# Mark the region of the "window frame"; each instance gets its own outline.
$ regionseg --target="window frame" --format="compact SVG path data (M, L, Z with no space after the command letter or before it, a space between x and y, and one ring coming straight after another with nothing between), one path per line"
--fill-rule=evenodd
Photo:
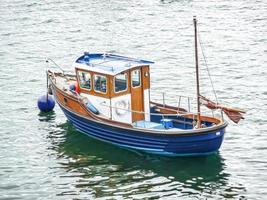
M121 73L120 73L114 76L113 81L113 85L114 93L116 94L124 92L128 90L128 73L127 72L123 72ZM126 89L118 91L116 91L115 82L116 84L116 76L120 75L123 74L126 76Z
M102 94L107 94L108 92L108 79L106 75L98 74L94 74L93 77L93 88L94 92ZM99 90L95 90L95 84L96 86L95 81L95 77L97 76L104 77L106 80L106 92L103 92Z
M84 90L91 91L92 89L92 74L90 72L83 70L78 69L77 72L78 73L79 87ZM81 84L80 76L79 72L80 74L80 72L89 74L90 76L90 89L83 87L82 88L80 82Z
M142 83L142 78L141 69L134 69L136 70L132 70L131 73L131 86L132 88L136 88L141 87ZM133 86L133 81L132 76L133 78L132 73L135 71L139 71L139 85L137 86Z

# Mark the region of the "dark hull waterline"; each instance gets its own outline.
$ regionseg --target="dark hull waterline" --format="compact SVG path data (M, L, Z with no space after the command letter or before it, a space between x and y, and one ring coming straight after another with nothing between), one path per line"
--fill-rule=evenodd
M147 132L148 131L143 132L139 130L129 129L121 127L116 127L108 124L104 124L87 118L80 115L70 110L62 105L58 102L61 108L68 119L74 126L77 129L81 132L91 137L123 148L145 152L155 154L169 156L191 156L206 155L216 153L219 149L222 143L224 136L226 124L224 124L216 129L211 130L207 132L203 132L202 134L192 134L188 135L182 134L155 134Z

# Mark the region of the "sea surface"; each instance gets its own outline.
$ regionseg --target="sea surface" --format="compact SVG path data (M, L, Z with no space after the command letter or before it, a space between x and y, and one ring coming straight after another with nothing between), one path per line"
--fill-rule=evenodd
M83 1L73 0L1 0L0 5L0 180L0 199L160 199L267 199L267 0L210 0L150 0L146 1L106 0ZM177 102L177 94L195 96L194 40L193 15L197 15L199 35L204 57L199 47L201 75L201 94L215 99L206 66L209 70L219 102L246 110L245 119L237 125L229 121L224 142L218 154L204 157L180 158L168 158L133 152L94 140L80 133L68 122L57 105L53 112L46 114L40 113L36 105L38 97L46 93L46 68L45 58L50 57L63 68L71 70L71 63L85 51L94 52L110 52L155 61L155 65L151 66L152 85L151 97L155 100L161 100L161 95L164 90L171 104Z

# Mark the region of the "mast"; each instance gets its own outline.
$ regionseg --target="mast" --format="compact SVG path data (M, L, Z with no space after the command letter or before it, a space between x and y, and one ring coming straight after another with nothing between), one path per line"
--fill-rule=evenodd
M195 54L196 70L196 77L197 93L197 113L198 111L197 116L197 128L200 128L201 126L201 119L200 115L201 117L200 111L201 113L200 106L200 97L199 80L199 74L198 59L198 55L197 38L197 23L196 16L193 17L194 27L195 43Z

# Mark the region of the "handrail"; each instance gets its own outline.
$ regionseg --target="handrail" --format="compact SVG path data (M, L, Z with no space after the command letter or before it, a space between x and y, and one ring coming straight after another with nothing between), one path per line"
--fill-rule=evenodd
M174 114L167 114L153 113L141 111L138 111L129 109L121 108L114 106L104 104L104 102L100 103L100 105L107 107L108 107L112 110L113 109L117 109L122 110L128 112L140 114L150 115L155 116L162 116L162 118L169 116L180 116L182 117L188 115L192 115L194 121L195 115L199 114L197 113L199 112L190 112L190 105L191 103L189 99L195 99L187 96L179 95L180 98L182 97L187 98L188 102L189 110L188 112L181 111L173 109L172 110L177 112ZM82 96L78 93L75 91L71 91L78 96L78 101L82 99ZM163 102L162 106L158 106L159 108L166 109L165 96L164 98L164 104ZM46 59L51 61L64 72L51 58ZM204 111L206 112L202 112L202 114L208 113L211 111ZM180 104L181 103L181 99L180 99L179 100L178 104ZM214 118L214 114L212 110L212 115ZM180 106L178 105L178 109ZM207 116L209 116L208 114Z
M191 114L194 115L197 113L191 113L179 114L177 111L177 114L163 114L153 113L149 113L142 111L131 110L129 109L119 108L115 106L111 106L107 105L103 102L99 103L103 106L116 109L122 110L133 113L141 114L159 116L183 116ZM85 104L84 103L82 100L83 97L78 93L76 91L72 91L73 93L77 95L78 102Z
M138 114L142 114L156 116L162 116L164 119L165 115L166 117L171 116L178 116L182 117L187 115L191 115L193 116L193 120L194 122L194 117L199 113L195 112L197 113L190 112L182 113L178 113L182 111L177 110L173 110L173 111L177 111L177 113L175 114L164 114L154 113L150 113L142 111L138 111L129 109L120 108L115 106L107 105L106 106L105 102L101 102L100 105L111 108L112 109L117 109L122 110L124 111ZM82 100L83 97L78 93L75 91L72 92L77 95L78 99L78 101ZM203 113L208 113L208 111L204 112L200 112ZM90 102L89 99L88 101ZM164 108L163 106L162 108ZM83 104L83 101L82 102Z
M63 75L65 75L65 72L70 71L68 72L73 72L69 70L62 70L64 69L60 67L55 61L50 58L46 58L46 63L49 63L50 60L56 67L62 71ZM53 68L52 66L51 68Z
M183 114L178 113L178 112L175 114L164 114L152 113L148 113L143 111L129 110L131 109L117 108L119 107L104 104L104 102L100 103L100 105L111 108L122 110L129 112L131 112L139 114L144 114L158 116L184 116L192 114L190 115L196 115L197 113L188 112ZM164 108L163 106L162 108ZM204 113L206 113L205 111Z
M166 104L166 99L169 100L173 99L178 98L177 104L178 103L177 107L180 108L182 103L181 103L183 98L184 99L188 101L186 102L183 99L183 105L182 107L186 108L186 104L187 104L188 108L188 114L193 114L197 115L202 113L198 112L200 113L196 112L194 113L190 112L191 108L192 105L193 109L196 105L197 107L197 98L195 97L186 96L182 95L175 95L175 98L166 98L166 92L163 92L162 95L162 107L166 108L165 107L165 105L168 105L168 101ZM208 113L211 111L211 114L207 116L211 116L214 117L214 110L211 109L211 110L203 112L205 113L203 114ZM221 111L221 117L223 120L223 116ZM206 104L202 104L202 100L200 103L201 105L205 105ZM175 105L174 107L176 107Z
M65 70L62 69L55 61L50 58L46 58L46 63L50 63L48 62L50 61L63 72L64 75Z

